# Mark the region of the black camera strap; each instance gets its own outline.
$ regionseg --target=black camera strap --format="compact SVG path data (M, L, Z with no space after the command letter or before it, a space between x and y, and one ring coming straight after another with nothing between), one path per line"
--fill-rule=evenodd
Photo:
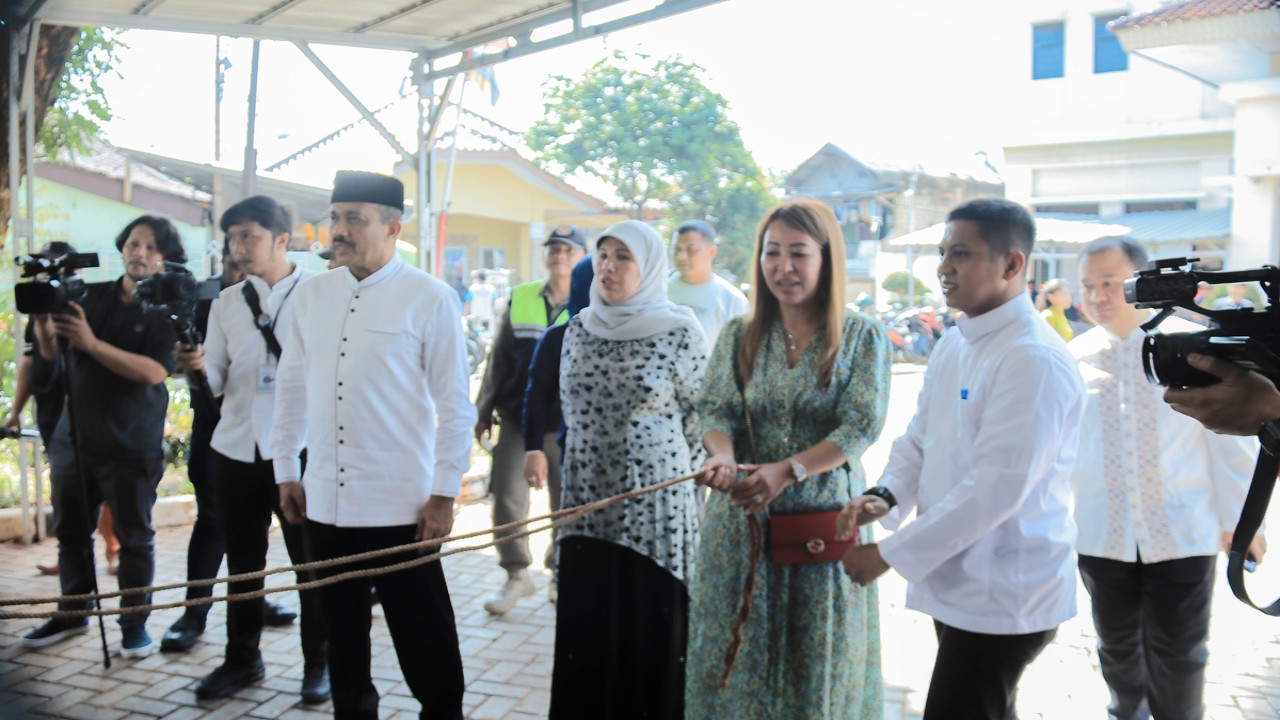
M263 314L256 289L250 281L246 280L242 285L242 292L253 318L254 324L260 331L267 345L269 351L278 361L281 356L282 348L273 331L273 320Z
M1249 596L1243 581L1244 563L1247 558L1249 546L1263 522L1280 469L1280 455L1265 447L1259 455L1248 493L1238 522L1234 532L1228 558L1227 576L1231 590L1237 599L1271 616L1280 616L1280 598L1265 607L1256 604Z

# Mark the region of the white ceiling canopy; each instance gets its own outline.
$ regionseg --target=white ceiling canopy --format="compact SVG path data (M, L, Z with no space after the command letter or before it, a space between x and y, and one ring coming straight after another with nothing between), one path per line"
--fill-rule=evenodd
M31 0L18 0L17 18L45 23L160 30L419 52L430 68L425 79L429 80L614 31L710 5L722 0L359 0ZM470 59L461 55L468 50L491 43L506 47Z

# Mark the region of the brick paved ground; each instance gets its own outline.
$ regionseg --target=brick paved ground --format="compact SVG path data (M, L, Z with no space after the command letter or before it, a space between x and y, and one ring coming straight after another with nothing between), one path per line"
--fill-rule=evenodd
M195 681L220 664L226 614L216 605L202 642L188 654L155 656L134 662L116 657L110 670L103 669L97 632L38 651L25 651L18 638L39 621L0 621L0 719L22 716L143 720L158 717L184 720L244 717L304 719L329 716L329 704L309 709L297 704L302 665L296 628L267 629L262 639L268 678L230 700L197 702L192 691ZM538 574L539 595L524 601L504 618L490 618L481 607L482 598L504 578L491 551L449 557L445 563L458 618L468 690L465 701L468 718L516 720L546 716L555 613L545 599L546 575ZM1213 720L1271 720L1280 716L1280 623L1238 604L1220 582L1216 604L1207 700ZM1098 674L1087 596L1081 592L1080 606L1085 615L1062 626L1056 642L1033 664L1022 682L1019 710L1022 719L1073 720L1105 716L1106 691ZM891 572L880 585L887 720L919 718L935 648L929 619L902 608L905 584ZM56 594L56 579L37 576L33 566L54 556L52 541L33 546L0 543L0 597ZM419 709L404 684L380 614L375 622L374 676L382 696L382 718L415 718ZM887 455L888 445L908 420L920 376L909 371L895 377L893 406L883 440L867 454L866 465L873 478ZM185 577L186 527L160 531L158 582L174 582ZM462 508L456 527L462 531L487 527L488 505L479 503ZM1256 579L1256 595L1270 598L1280 593L1280 561L1268 576ZM156 639L180 614L172 609L154 614L147 625ZM269 563L283 566L288 560L276 535ZM117 644L120 637L113 622L107 621L108 639ZM539 558L546 538L536 537L533 555ZM103 575L103 589L114 588L114 578ZM296 597L284 594L283 601L296 607Z

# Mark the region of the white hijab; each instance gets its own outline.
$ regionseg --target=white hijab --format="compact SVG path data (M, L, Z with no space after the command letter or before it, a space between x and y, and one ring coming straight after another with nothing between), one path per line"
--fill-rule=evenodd
M585 329L593 334L609 340L621 341L645 338L666 332L682 324L695 328L701 338L703 331L691 309L677 305L668 299L664 243L656 230L639 220L626 220L609 226L598 240L597 245L606 238L613 238L623 243L632 254L640 269L640 281L633 294L619 303L608 303L599 292L600 269L600 254L595 254L595 277L590 289L591 305L580 312Z

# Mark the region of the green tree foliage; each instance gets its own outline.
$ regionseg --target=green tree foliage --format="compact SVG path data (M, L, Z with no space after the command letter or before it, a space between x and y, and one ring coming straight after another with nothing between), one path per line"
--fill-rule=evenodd
M584 174L608 183L634 218L663 213L670 228L684 219L700 218L714 224L722 237L720 263L742 278L748 272L756 222L772 203L767 179L742 142L738 126L729 118L727 100L704 85L701 68L679 59L659 59L616 52L578 78L552 77L544 91L544 114L525 137L543 167L556 174Z
M52 105L45 116L38 138L46 156L51 156L64 147L75 151L87 151L89 142L112 117L110 105L99 82L108 73L120 74L114 68L119 50L127 48L113 30L102 28L86 28L81 31L68 56L62 73L56 82Z
M904 299L909 295L909 274L905 271L895 271L887 275L882 283L881 287L888 292L893 293ZM924 296L932 289L924 281L915 276L914 283L915 296L911 301L913 305L924 301Z

